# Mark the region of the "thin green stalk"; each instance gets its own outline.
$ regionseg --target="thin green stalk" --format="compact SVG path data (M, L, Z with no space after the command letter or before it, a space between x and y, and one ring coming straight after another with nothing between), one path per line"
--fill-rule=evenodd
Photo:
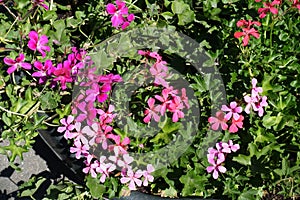
M11 30L12 28L19 19L17 18L16 18L12 25L11 25L9 29L5 35L3 39L4 41L5 39Z
M6 112L10 114L16 115L24 117L28 117L26 115L19 113L11 111L6 109L1 106L0 107L1 110Z

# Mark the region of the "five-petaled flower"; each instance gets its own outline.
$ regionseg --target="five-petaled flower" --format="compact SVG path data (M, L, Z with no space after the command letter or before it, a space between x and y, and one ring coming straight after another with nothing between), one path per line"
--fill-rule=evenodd
M222 129L222 130L226 130L228 129L227 120L226 118L225 120L224 113L222 111L218 111L216 114L216 117L210 117L209 116L208 121L211 125L211 128L214 130L218 130L220 125Z
M259 17L261 18L264 18L268 12L271 12L273 14L278 14L278 9L274 7L276 6L274 5L278 5L282 2L279 0L274 0L274 1L270 3L268 1L267 3L265 2L263 3L264 7L263 8L259 8L258 11L259 15L260 13Z
M38 33L35 31L30 31L29 35L29 39L28 46L30 50L36 51L36 50L41 53L43 58L46 56L45 50L46 51L50 52L50 50L51 50L49 46L46 46L47 42L48 44L48 39L46 35L43 35L39 37Z
M106 10L108 14L112 15L111 22L112 22L112 26L117 28L121 27L123 30L127 28L134 19L135 18L134 14L128 14L128 7L126 7L126 4L120 0L116 0L116 7L115 5L110 3L106 6Z
M7 70L7 73L10 74L17 70L20 67L24 69L29 70L31 69L31 64L29 63L24 62L25 58L24 54L21 53L15 60L11 59L12 58L6 57L4 59L4 63L10 66Z

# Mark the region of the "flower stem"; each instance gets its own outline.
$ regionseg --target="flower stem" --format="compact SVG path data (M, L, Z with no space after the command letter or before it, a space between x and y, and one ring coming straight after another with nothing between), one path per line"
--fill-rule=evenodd
M6 112L10 114L16 115L24 117L28 117L26 115L19 113L11 111L10 111L6 109L1 106L0 107L1 110Z

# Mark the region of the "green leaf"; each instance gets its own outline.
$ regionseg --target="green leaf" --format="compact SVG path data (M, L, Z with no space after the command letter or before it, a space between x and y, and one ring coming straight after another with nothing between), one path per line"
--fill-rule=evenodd
M250 167L251 163L251 158L252 157L248 156L241 154L240 154L236 157L232 157L234 158L232 160L237 162L241 164L247 166L245 165L249 165Z
M180 14L184 12L185 10L189 8L189 6L182 1L173 1L171 7L173 13L176 14Z
M106 190L106 187L102 184L101 184L99 180L100 179L94 178L89 175L88 177L87 175L86 181L87 179L86 184L88 188L89 188L90 192L93 197L98 199L102 197Z
M5 124L9 127L12 125L12 122L10 118L6 116L8 115L5 113L2 114L2 119Z
M167 20L172 19L174 15L174 14L168 11L166 12L161 13L162 16Z

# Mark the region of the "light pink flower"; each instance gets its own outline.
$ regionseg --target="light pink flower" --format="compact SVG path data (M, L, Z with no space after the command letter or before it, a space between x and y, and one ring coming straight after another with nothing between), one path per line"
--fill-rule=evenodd
M65 133L70 133L70 131L71 131L76 127L71 123L74 121L74 117L71 115L70 115L66 118L64 118L60 120L61 124L65 125L63 126L58 128L57 131L61 133L65 131L67 132Z
M232 116L234 118L232 119L238 120L240 116L240 115L238 114L242 112L242 107L238 107L237 103L234 101L230 103L230 107L226 106L227 105L222 105L222 106L221 110L225 112L227 112L227 113L224 118L227 120L230 120Z
M144 186L148 186L148 182L152 182L154 181L154 177L150 174L155 171L154 167L150 164L148 164L147 167L147 169L143 171L143 175L144 179L143 184Z
M74 143L74 147L70 147L70 152L72 153L76 153L76 156L74 156L78 159L82 158L81 157L81 155L86 156L88 155L89 146L87 145L82 145L82 144L79 140L75 140Z
M126 175L121 178L120 180L122 184L124 184L130 182L129 185L129 189L132 190L136 190L136 185L139 186L143 185L142 184L142 181L140 179L142 175L143 174L141 170L136 171L135 174L130 167L127 171Z
M31 64L30 63L22 62L26 59L25 58L24 54L19 54L19 56L14 60L10 58L6 57L4 59L4 63L10 66L7 70L7 73L10 74L17 70L17 69L21 67L22 68L28 70L32 69L31 68Z
M29 39L28 46L30 50L36 51L36 50L41 53L43 58L46 56L45 50L46 51L50 52L50 50L51 50L49 46L46 46L47 42L48 44L48 39L46 35L42 35L39 39L39 36L37 32L35 31L31 31L29 34Z
M146 115L144 119L142 120L146 123L149 123L152 117L155 120L153 121L159 122L160 118L161 117L157 114L160 112L159 107L155 106L155 99L153 98L149 98L147 103L148 103L149 108L146 109L144 113L144 115Z
M86 174L90 173L93 178L96 178L97 176L97 175L96 171L95 171L98 166L98 163L96 162L91 163L93 162L91 162L93 158L93 156L89 154L86 157L86 161L85 159L84 163L86 166L82 171Z
M224 117L224 113L221 111L219 111L216 113L216 117L210 117L209 116L208 121L211 125L211 128L214 130L218 130L220 125L222 129L223 130L227 130L228 126L227 124L227 120Z
M226 172L226 168L225 167L221 165L225 160L225 158L224 154L218 154L218 158L217 159L212 161L211 159L210 165L211 163L212 165L213 166L208 166L206 169L208 173L212 173L213 171L213 178L216 179L218 178L219 174L220 173L224 173Z
M123 154L123 159L121 160L120 158L117 163L119 167L126 168L126 169L130 168L130 165L134 160L135 159L128 154Z

